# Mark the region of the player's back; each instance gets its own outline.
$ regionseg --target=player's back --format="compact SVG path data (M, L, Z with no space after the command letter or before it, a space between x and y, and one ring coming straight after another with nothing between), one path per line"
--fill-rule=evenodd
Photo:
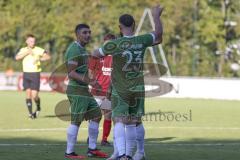
M125 92L125 91L140 85L144 86L143 69L143 64L144 54L147 47L152 45L154 38L151 34L144 34L146 35L134 36L125 36L109 42L104 45L103 51L107 54L113 54L113 64L112 79L112 83L117 90L120 91Z

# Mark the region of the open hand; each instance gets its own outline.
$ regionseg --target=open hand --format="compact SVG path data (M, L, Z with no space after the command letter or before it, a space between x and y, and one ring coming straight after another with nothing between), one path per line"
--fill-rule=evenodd
M152 8L152 13L153 17L160 17L164 9L162 6L158 5Z

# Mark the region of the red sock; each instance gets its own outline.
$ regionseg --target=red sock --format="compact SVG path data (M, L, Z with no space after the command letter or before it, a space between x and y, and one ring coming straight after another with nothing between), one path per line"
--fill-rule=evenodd
M111 129L111 122L113 121L109 120L104 120L103 127L103 132L102 141L107 141L107 139L110 133Z

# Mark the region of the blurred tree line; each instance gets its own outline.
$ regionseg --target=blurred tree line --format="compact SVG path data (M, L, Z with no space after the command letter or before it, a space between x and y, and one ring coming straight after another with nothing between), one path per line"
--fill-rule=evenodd
M45 71L51 71L57 66L63 63L63 59L64 53L67 47L74 39L74 29L76 24L81 23L86 23L91 26L92 34L92 39L91 44L87 47L91 50L102 44L104 34L109 33L119 34L118 21L119 14L128 13L133 14L138 24L145 8L150 8L160 2L165 8L162 18L164 25L164 39L163 46L172 75L183 76L223 76L227 77L238 76L238 72L231 69L231 64L239 65L240 55L240 1L236 0L176 0L172 1L166 0L104 0L36 0L0 0L0 62L0 70L2 71L11 67L17 71L21 71L21 63L14 60L14 56L21 47L25 46L25 37L29 32L37 36L37 45L43 47L51 53L52 57L51 62L44 62ZM146 19L142 33L152 30Z

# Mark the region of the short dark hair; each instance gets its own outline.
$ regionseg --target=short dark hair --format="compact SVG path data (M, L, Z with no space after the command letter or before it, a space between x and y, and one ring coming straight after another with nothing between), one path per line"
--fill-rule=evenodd
M104 41L114 39L116 39L115 35L109 33L104 36Z
M119 19L119 23L120 23L127 27L131 27L135 22L134 18L132 18L134 17L128 14L124 14L120 16Z
M87 29L91 28L86 24L78 24L75 28L75 34L79 33L77 32L84 28L89 28Z
M32 37L30 38L34 38L36 37L32 34L28 34L27 33L26 38Z

